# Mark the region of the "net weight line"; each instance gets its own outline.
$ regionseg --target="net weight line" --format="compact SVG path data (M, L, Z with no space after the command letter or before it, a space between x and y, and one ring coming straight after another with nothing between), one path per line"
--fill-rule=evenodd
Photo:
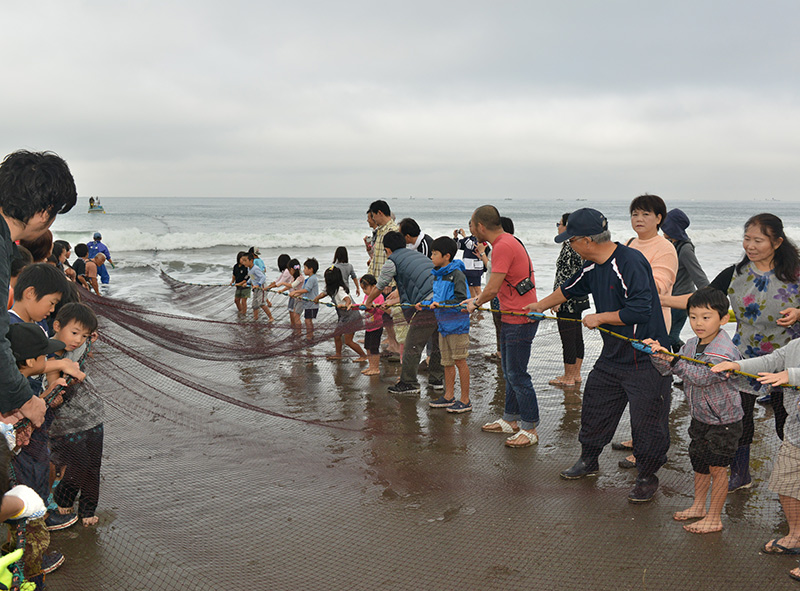
M560 318L536 312L524 313L505 310L495 310L483 307L476 307L476 311L480 311L517 316L524 316L536 321L547 320L557 320L583 323L583 319L567 318ZM657 353L640 340L628 337L615 332L599 325L596 329L611 336L628 342L636 349L649 355ZM370 309L363 305L341 306L328 302L315 302L311 299L303 296L294 296L298 300L302 300L333 308L359 310L363 311ZM671 352L666 350L657 352L679 359L708 367L714 367L713 363ZM416 304L403 303L374 306L379 309L400 308L416 308ZM736 374L751 379L757 379L761 376L737 370L727 370L726 373ZM437 305L437 309L449 309L466 310L466 306L459 304L454 305ZM180 282L189 285L203 287L210 287L231 286L228 284L201 284ZM290 297L287 291L270 289L265 291ZM777 387L800 390L800 387L789 384L782 384ZM252 289L264 289L258 287Z

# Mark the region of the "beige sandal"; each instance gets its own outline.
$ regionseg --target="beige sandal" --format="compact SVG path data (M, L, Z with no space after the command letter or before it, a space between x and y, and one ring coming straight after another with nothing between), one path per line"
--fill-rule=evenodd
M511 434L519 431L519 427L512 427L510 423L501 418L489 423L484 424L481 428L483 432L500 433Z
M505 442L505 446L513 448L522 448L532 446L538 443L538 435L530 431L520 429L516 434L510 437ZM528 441L524 443L520 442L519 440L521 436L524 436Z

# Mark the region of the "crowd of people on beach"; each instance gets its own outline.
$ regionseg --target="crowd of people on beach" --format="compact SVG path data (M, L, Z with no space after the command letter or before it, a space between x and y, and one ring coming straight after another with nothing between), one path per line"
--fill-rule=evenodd
M557 220L555 242L561 243L553 294L538 300L532 261L523 243L514 234L513 221L488 204L474 210L467 231L456 229L452 236L429 237L411 217L397 223L386 201L371 202L366 217L373 234L363 239L369 258L367 273L359 278L348 261L345 247L337 249L333 265L324 273L325 289L320 293L317 259L308 259L303 265L283 254L278 262L281 276L268 285L262 276L250 276L250 286L288 291L297 328L301 312L311 332L321 298L329 295L336 306L340 326L334 359L342 359L342 340L356 353L355 361L369 363L366 375L380 375L379 356L397 354L402 364L399 381L387 388L393 394L415 395L421 391L418 374L423 353L427 348L428 386L442 394L428 405L457 413L471 411L468 368L470 315L489 302L497 328L497 351L487 356L500 362L506 390L504 415L481 426L483 431L504 434L506 447L522 448L538 444L539 407L528 365L537 329L547 311L555 311L562 344L564 372L548 382L562 388L576 388L583 382L584 328L601 330L604 347L583 383L580 436L581 453L574 465L561 472L562 479L573 480L598 474L600 454L607 445L631 453L618 464L638 474L627 499L634 504L651 501L659 488L658 471L666 462L670 443L669 420L674 376L679 380L691 412L689 457L695 474L693 504L672 516L690 532L704 534L722 530L721 514L727 494L751 487L750 452L754 431L753 411L757 399L773 408L777 435L782 441L768 486L777 493L789 523L789 533L764 544L765 554L800 554L800 396L800 357L795 355L800 328L800 254L777 216L763 212L744 222L744 257L709 281L697 259L694 246L686 231L691 221L682 209L669 210L661 197L647 194L635 198L628 207L634 236L623 243L613 241L604 214L590 207L567 213ZM612 441L624 411L629 405L632 439ZM358 309L365 310L365 353L353 337L359 323ZM240 254L238 264L251 269L257 248ZM247 272L234 269L232 282L246 290ZM350 295L350 280L365 293L360 306ZM723 328L731 314L737 323L732 339ZM694 337L683 342L680 335L688 319ZM381 333L386 331L385 351L381 351ZM591 294L595 310L587 314ZM789 574L800 581L800 568ZM456 396L456 374L461 386Z
M9 288L8 312L0 317L0 415L4 446L0 445L0 481L4 494L0 508L1 520L9 524L9 540L3 549L6 554L18 546L23 549L20 567L13 571L15 589L23 580L45 589L45 576L58 568L65 560L64 554L50 548L50 532L64 530L79 522L86 527L97 525L104 427L104 402L91 386L84 364L97 337L97 316L85 301L102 294L97 281L109 282L103 265L112 259L98 232L92 241L75 245L77 260L70 264L71 244L60 240L53 242L49 228L58 214L67 213L76 203L75 183L66 163L55 154L20 151L8 155L0 165L0 278ZM0 583L11 589L5 578L11 571L0 572Z
M636 482L627 499L634 504L651 501L659 488L658 471L666 462L670 444L669 415L674 375L681 380L691 414L689 456L694 472L694 502L672 516L690 532L703 534L722 530L721 514L727 495L751 486L750 459L756 398L772 406L776 433L781 440L768 487L778 495L788 522L789 532L764 544L763 553L800 555L800 339L800 255L777 216L764 212L744 222L744 256L709 282L698 262L688 235L689 217L654 195L640 195L629 207L634 237L624 243L613 241L604 214L590 207L567 213L556 222L555 242L562 244L553 293L538 299L533 263L511 220L489 204L475 209L465 229L435 238L424 233L412 217L396 222L386 201L371 202L366 214L372 232L363 242L370 259L365 273L357 275L344 246L337 249L320 283L318 259L299 260L283 253L278 260L279 276L270 282L257 247L239 253L231 277L238 314L246 315L248 298L256 321L261 313L273 322L271 291L286 292L292 328L312 335L321 300L328 298L338 314L333 360L343 359L346 344L369 377L381 375L381 355L394 355L401 363L400 378L387 389L398 396L420 393L419 371L427 348L427 382L436 394L429 407L453 413L470 412L469 330L475 312L488 303L497 331L497 350L487 357L500 362L505 385L504 414L482 425L484 432L504 434L507 448L526 448L538 443L539 408L529 364L536 333L547 311L556 311L565 371L548 382L572 389L583 383L579 458L560 475L569 481L598 474L600 454L607 445L632 452L619 466L637 471ZM57 215L68 212L76 202L75 185L66 163L55 154L21 151L8 155L0 166L0 279L9 285L9 313L0 320L0 423L6 444L0 447L0 485L4 486L0 514L11 527L8 548L24 546L22 576L44 588L44 576L65 561L61 553L49 550L50 533L80 523L96 525L103 440L103 401L89 385L84 364L96 336L97 318L87 302L100 295L101 267L111 257L96 234L92 243L74 246L79 259L69 265L70 244L53 240L49 228ZM603 349L583 381L583 327L601 331ZM632 439L612 442L624 410L629 405ZM688 319L694 337L681 343L681 330ZM732 315L737 323L732 339L723 328ZM363 349L354 334L364 329ZM800 581L800 568L789 574Z

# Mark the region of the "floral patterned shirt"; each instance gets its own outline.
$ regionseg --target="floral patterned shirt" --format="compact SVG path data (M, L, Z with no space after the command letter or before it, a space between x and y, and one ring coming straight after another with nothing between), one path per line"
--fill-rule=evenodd
M733 265L721 272L710 285L727 293L737 321L736 333L733 339L734 344L738 347L744 359L758 357L769 354L800 336L800 322L788 327L778 326L777 321L781 316L780 311L792 307L800 307L800 286L799 282L785 283L776 277L773 270L763 273L758 270L753 263L749 262L738 273ZM754 380L749 380L745 391L757 393L767 388Z
M554 291L561 287L567 280L581 272L584 262L582 258L572 248L569 243L565 241L556 262L555 280L553 289ZM589 308L589 300L588 296L567 299L559 309L567 313L574 314Z

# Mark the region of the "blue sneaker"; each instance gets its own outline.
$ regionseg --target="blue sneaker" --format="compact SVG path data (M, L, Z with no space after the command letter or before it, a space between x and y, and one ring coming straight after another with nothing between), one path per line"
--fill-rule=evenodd
M64 555L58 552L50 552L43 555L42 560L42 567L41 574L48 574L54 571L64 563L65 559Z
M763 405L770 405L771 403L772 396L771 392L765 395L758 398L757 398L756 402Z
M45 519L46 529L49 531L55 531L65 529L75 524L78 520L77 514L73 513L64 515L54 512Z
M448 399L442 396L437 399L429 402L429 406L433 408L442 408L451 407L455 402L455 398Z
M447 412L455 413L459 413L468 412L472 410L472 406L471 401L464 403L459 400L447 408Z

